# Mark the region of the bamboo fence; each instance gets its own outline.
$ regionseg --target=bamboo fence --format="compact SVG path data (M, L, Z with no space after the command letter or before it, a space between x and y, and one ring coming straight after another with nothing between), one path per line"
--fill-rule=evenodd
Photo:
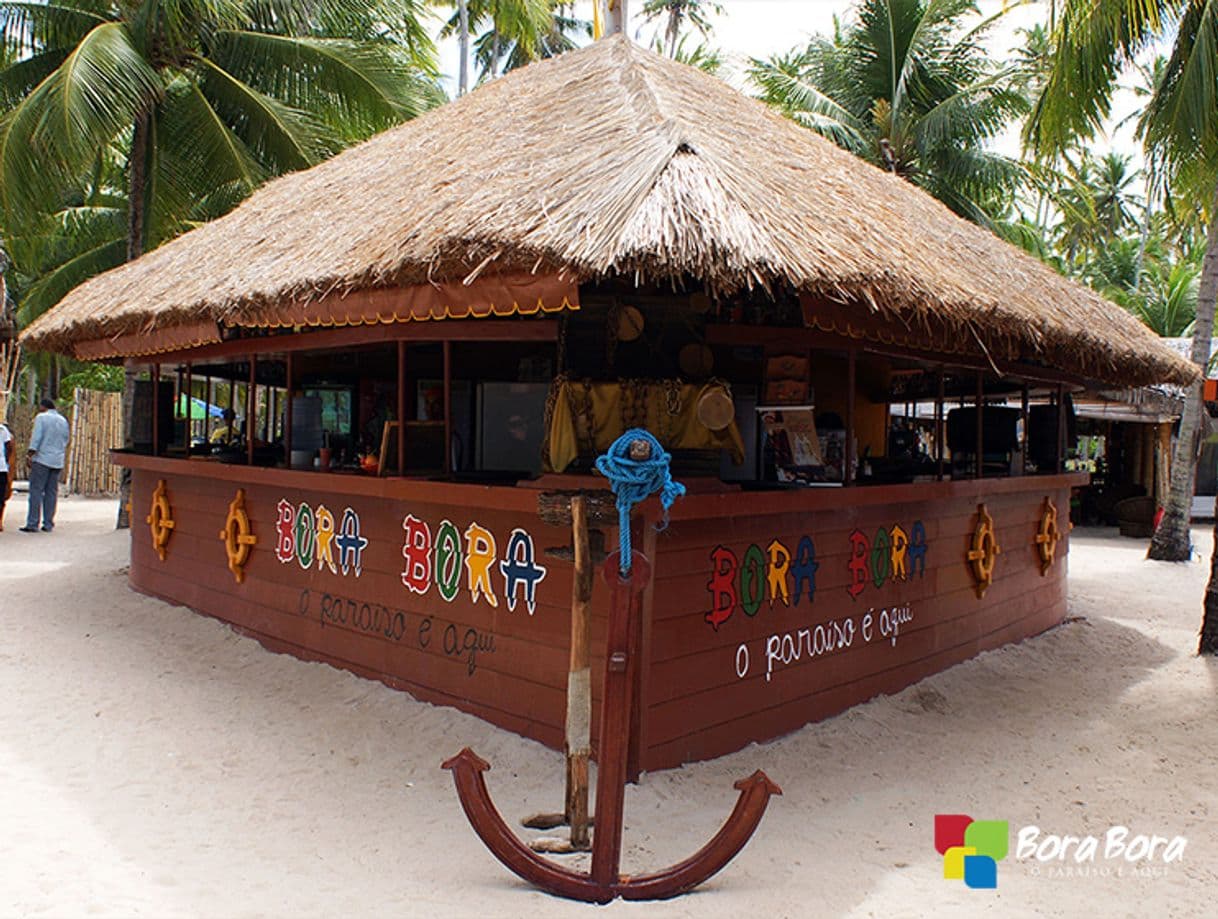
M36 407L26 404L9 401L6 423L13 437L15 446L12 466L10 474L14 481L28 479L28 462L27 449L32 431L33 419L37 411Z
M69 494L92 495L114 495L118 493L120 470L109 462L109 451L122 444L121 393L107 393L79 388L74 390L73 404L62 406L61 411L70 424L70 441L61 483ZM14 480L26 480L29 472L27 450L37 412L36 406L8 400L6 422L16 444L13 466L10 472Z
M64 476L68 493L84 495L115 495L119 492L120 470L110 462L109 450L122 445L122 394L79 389L74 389L74 402L70 419L71 436Z

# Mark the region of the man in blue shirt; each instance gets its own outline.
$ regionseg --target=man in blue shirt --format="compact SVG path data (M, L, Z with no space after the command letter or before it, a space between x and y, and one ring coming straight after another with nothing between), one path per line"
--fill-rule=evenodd
M28 450L30 462L29 467L29 500L26 526L21 528L22 532L37 532L41 517L41 529L45 532L53 531L57 501L59 477L64 466L69 435L68 422L56 411L54 401L44 398L40 404L41 409L35 420Z

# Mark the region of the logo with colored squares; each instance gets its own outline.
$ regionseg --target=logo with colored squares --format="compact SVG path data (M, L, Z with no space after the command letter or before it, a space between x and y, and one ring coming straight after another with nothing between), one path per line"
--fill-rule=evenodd
M969 816L960 814L939 814L934 817L935 848L943 857L943 877L949 880L963 880L967 887L975 889L993 889L997 887L997 863L1008 855L1009 831L1007 821L987 820L975 820Z

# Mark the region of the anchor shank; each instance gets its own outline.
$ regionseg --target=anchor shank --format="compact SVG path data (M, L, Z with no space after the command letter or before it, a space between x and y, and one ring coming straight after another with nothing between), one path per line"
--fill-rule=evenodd
M619 875L630 722L638 649L634 621L639 616L642 592L650 576L650 564L641 552L632 552L631 569L624 579L620 572L619 552L606 559L604 571L610 590L610 597L604 678L597 759L596 829L593 835L591 877L595 884L607 886L617 885Z

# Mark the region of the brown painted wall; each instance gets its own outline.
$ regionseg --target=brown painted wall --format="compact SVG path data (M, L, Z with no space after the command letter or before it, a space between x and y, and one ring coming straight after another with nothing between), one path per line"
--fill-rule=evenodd
M984 496L1001 545L992 587L979 599L965 559L976 520L977 496L951 493L956 482L924 487L945 497L910 502L918 487L903 487L904 501L851 507L846 502L873 490L826 492L813 496L822 509L800 510L801 497L789 497L793 509L783 513L768 494L730 519L676 519L659 539L643 760L650 769L720 755L751 741L775 737L881 693L892 692L987 649L1037 633L1061 621L1066 611L1066 541L1062 539L1055 564L1043 578L1033 544L1045 496L1053 497L1067 529L1069 491L1060 478L1020 480L1026 490ZM793 575L785 576L792 603L774 602L763 572L763 599L751 617L739 602L717 628L707 620L717 601L710 588L716 566L711 550L722 546L741 565L753 543L765 554L775 538L795 557L802 537L811 537L817 565L812 602L806 580L795 605ZM889 576L878 588L869 569L861 593L851 596L852 532L875 542L877 530L900 526L910 537L918 520L925 529L925 572L908 570L904 579ZM895 608L902 619L895 640L881 628ZM870 614L869 642L862 627ZM983 490L988 483L959 483ZM738 574L731 590L742 593ZM719 556L719 571L732 567ZM826 651L819 636L828 636Z
M535 505L536 493L521 495L520 509L488 508L473 489L420 483L396 499L246 483L246 506L257 541L240 585L229 571L220 533L239 482L160 473L134 471L133 520L143 524L157 480L165 478L176 525L163 562L157 557L147 525L134 525L130 576L132 586L224 620L272 648L312 660L323 660L408 691L421 699L454 706L552 746L562 746L569 639L570 563L544 558L544 548L569 541L569 534L548 526L524 508ZM474 520L496 539L496 559L490 574L497 607L482 597L472 603L465 569L454 601L446 603L434 581L422 596L403 586L403 520L408 513L428 524L434 541L441 521L450 518L462 535ZM315 560L306 572L297 558L285 563L277 559L279 501L329 507L338 525L347 506L359 516L360 535L368 540L359 575L332 573ZM518 587L515 611L509 610L500 565L517 526L531 534L536 561L547 573L536 589L534 613L528 613L524 587ZM604 617L598 614L593 621L593 648L604 643ZM284 480L300 481L304 476L279 472ZM319 485L333 478L314 476Z
M639 696L634 725L632 768L656 769L727 753L754 741L777 736L876 695L891 692L989 648L1037 633L1060 621L1065 612L1065 540L1052 570L1042 578L1032 544L1044 497L1052 496L1066 521L1070 487L1082 476L1049 477L870 488L692 495L677 503L664 533L637 524L635 543L655 560L656 577L644 601ZM165 479L176 524L164 562L157 557L147 525L132 527L131 585L224 620L276 650L340 666L430 701L454 706L553 747L562 747L568 662L571 565L545 557L544 549L569 543L568 531L541 523L534 490L334 476L129 457L134 472L133 521L144 521L157 480ZM420 595L403 585L405 518L408 514L428 524L434 544L442 520L451 519L462 536L474 520L494 536L497 554L490 578L497 605L471 599L467 570L462 570L458 594L448 603L434 582ZM715 629L706 619L716 600L710 589L716 548L733 554L739 568L753 543L765 554L776 538L796 557L803 535L812 539L817 567L812 602L804 582L799 603L770 602L767 575L762 573L763 598L751 616L739 602ZM359 518L360 536L366 539L359 575L278 559L280 502L330 508L338 527L348 506ZM925 530L925 570L876 585L869 569L865 588L852 599L851 536L856 530L870 540L898 525L912 538L916 520ZM1002 547L992 588L979 600L964 560L979 500L986 500ZM501 562L517 527L530 534L536 563L545 568L531 616L519 585L515 610L508 610ZM237 487L243 487L256 544L240 585L229 571L219 534ZM598 576L593 595L593 687L598 698L602 675L607 591ZM854 633L848 645L808 656L833 622ZM882 634L881 614L894 608L911 614L895 640ZM773 660L788 648L799 650L799 659ZM871 641L863 635L863 619L871 613ZM783 578L794 601L794 574ZM654 501L644 515L656 519Z

